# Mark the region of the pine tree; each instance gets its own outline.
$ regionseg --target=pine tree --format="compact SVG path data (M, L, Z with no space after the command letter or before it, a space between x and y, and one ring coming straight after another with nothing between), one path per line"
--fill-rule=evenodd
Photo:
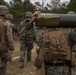
M0 0L0 5L6 5L6 2L4 0Z
M68 10L75 11L76 13L76 0L70 0L70 2L68 6Z

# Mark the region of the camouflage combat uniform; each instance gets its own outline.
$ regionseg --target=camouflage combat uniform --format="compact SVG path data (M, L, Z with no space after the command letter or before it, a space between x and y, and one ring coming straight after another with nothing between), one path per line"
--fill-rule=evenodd
M12 34L13 32L18 33L18 30L16 26L12 23L10 23L10 25L12 29ZM7 19L13 20L13 15L11 14L6 14L5 17Z
M53 75L71 75L72 74L71 65L71 61L68 62L68 65L65 65L65 60L64 62L63 60L64 64L63 66L54 66L53 64L53 67L47 69L47 74L45 75L50 75L48 74ZM68 46L70 47L70 51L71 53L71 48L70 35L72 35L74 33L74 29L70 28L64 28L65 34L68 44ZM55 62L58 63L59 63L59 61ZM48 67L47 65L46 68ZM71 59L70 58L70 60L71 60Z
M71 39L71 43L70 44L71 44L71 50L72 50L72 52L74 52L75 53L75 59L74 60L76 59L76 40L75 40L76 39L76 28L73 28L68 31L71 31L71 35L70 36L73 38ZM76 65L72 67L72 75L76 75ZM74 11L70 11L67 14L76 14ZM72 39L74 39L74 41L72 41ZM72 33L73 31L74 33ZM75 39L74 39L75 38ZM73 49L73 50L72 50Z
M71 74L71 61L69 60L69 61L66 61L66 60L55 60L55 61L51 61L52 62L44 61L44 59L42 55L43 52L41 50L39 56L36 58L36 60L35 60L35 66L37 66L37 68L40 68L40 64L42 66L43 63L45 64L45 68L42 68L45 69L45 75L70 75ZM64 30L65 30L66 38L69 39L68 35L69 36L69 34L73 30L69 28L68 29L65 28ZM71 46L69 45L70 42L69 42L69 40L68 40L68 46ZM36 62L40 62L36 64ZM45 34L44 32L43 34ZM42 62L44 62L42 63ZM40 70L38 69L38 70ZM38 60L37 59L38 59Z
M56 59L52 61L52 60L51 58L51 61L47 61L48 59L45 60L46 55L45 57L46 54L48 58L50 56L52 51L49 51L49 48L50 47L49 44L51 44L51 42L55 41L54 40L54 38L50 43L48 42L49 40L47 42L45 45L43 44L43 50L39 50L41 51L40 52L36 59L35 60L35 65L37 69L37 74L35 75L71 75L72 74L71 71L71 53L72 55L71 51L72 45L71 47L72 43L70 40L72 38L70 37L71 35L73 39L75 37L73 36L74 30L71 28L63 28L65 32L65 37L66 37L69 49L69 52L66 53L68 53L67 56L69 53L69 59L64 60L62 59L63 60L58 60ZM44 44L45 39L46 40L43 36L44 41L43 42ZM53 44L52 44L53 45L53 49L55 45ZM51 30L53 29L51 28L50 28ZM72 13L74 14L73 11ZM48 27L47 30L49 29ZM45 34L44 32L43 34ZM46 37L48 37L47 35ZM44 50L45 50L46 50L45 52ZM47 51L47 49L48 51L47 53ZM52 58L54 57L50 57ZM55 31L55 28L54 29ZM51 34L50 35L51 37ZM48 45L48 48L47 46Z
M6 65L7 61L5 60L7 60L8 50L12 50L10 51L14 50L13 41L12 34L12 30L9 23L7 21L4 25L4 28L6 32L5 35L6 40L3 40L7 42L7 47L8 45L7 50L3 51L0 52L1 61L1 65L2 69L1 71L6 71ZM2 74L0 75L4 75L6 74Z
M36 42L39 48L36 49L36 52L38 55L43 42L43 38L42 34L43 36L44 29L40 27L36 27L35 30Z
M43 36L43 30L44 32L43 28L37 27L35 30L35 34L37 43L40 48L41 48L41 46L43 41L42 38L43 40L42 34Z
M8 22L6 22L5 18L1 18L4 16L2 15L5 15L5 11L7 12L6 9L7 11L7 7L2 5L1 4L0 8L3 8L2 13L0 13L1 15L0 16L2 16L0 19L0 25L3 25L3 29L4 35L3 39L5 39L2 41L6 42L4 44L4 49L1 49L0 52L0 75L6 75L6 70L7 68L6 67L8 59L7 60L9 53L8 51L13 51L14 49L13 40L12 35L12 31L10 25L10 23ZM3 14L3 13L4 13L4 14Z
M74 53L70 56L73 56L73 58L70 59L73 60L74 60L72 64L72 75L76 75L76 63L75 65L76 62L76 33L74 28L70 29L71 32L70 33L70 41L71 53ZM74 56L75 56L75 57L74 57Z
M13 34L14 32L18 34L18 30L16 26L12 23L11 22L12 32Z
M34 35L34 26L33 22L30 26L29 24L30 18L28 17L26 18L24 18L26 19L22 21L20 25L19 31L20 43L20 61L23 62L24 62L26 52L27 50L27 61L29 62L31 59L31 51L33 47L33 43ZM28 12L27 11L27 13L28 13Z

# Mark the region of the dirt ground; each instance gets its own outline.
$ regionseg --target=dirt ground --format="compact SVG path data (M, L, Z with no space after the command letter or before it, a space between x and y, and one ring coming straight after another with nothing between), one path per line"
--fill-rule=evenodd
M26 58L25 59L25 68L21 69L19 67L20 64L19 59L17 59L11 62L8 62L7 68L8 70L7 71L7 75L34 75L35 73L36 67L35 69L34 62L36 55L36 50L37 46L38 45L34 44L34 47L32 51L32 59L28 64ZM19 56L19 45L20 47L19 42L15 42L15 49L16 49L13 54L13 57L17 56L18 54Z
M34 63L36 56L36 48L37 48L39 47L35 44L34 43L34 47L32 51L32 59L28 64L26 58L25 59L25 67L22 69L20 69L20 67L19 58L12 61L13 62L8 62L7 69L7 75L35 75L36 69L34 65ZM20 50L20 45L19 41L15 41L15 51L13 53L12 57L15 58L15 57L19 56ZM73 70L72 68L72 75L76 75L76 66Z

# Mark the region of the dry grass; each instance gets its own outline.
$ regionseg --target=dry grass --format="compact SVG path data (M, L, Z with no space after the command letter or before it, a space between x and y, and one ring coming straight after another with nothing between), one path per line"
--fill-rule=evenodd
M11 62L8 62L7 68L8 70L7 71L7 75L34 75L35 74L35 70L36 70L34 65L34 61L36 56L36 47L37 47L34 43L34 47L32 51L32 58L31 62L27 63L26 57L25 60L25 68L21 69L19 68L20 62L19 64L19 59L15 60ZM13 54L12 56L14 57L18 55L19 55L19 49L20 51L19 47L20 48L18 40L16 43L15 41L15 49L16 49Z
M19 67L19 60L16 60L14 61L10 63L9 62L8 68L7 75L34 75L35 74L35 70L36 70L33 64L35 64L33 62L35 61L28 62L30 63L25 62L25 68L21 69Z
M18 56L19 56L20 52L20 42L18 41L16 41L14 42L15 50L12 55L13 57Z
M37 47L36 43L35 45L34 43L34 47L32 51L32 61L28 63L27 62L27 61L25 57L25 68L21 69L19 68L20 62L19 64L19 59L15 60L11 62L8 62L7 69L7 75L35 75L36 69L34 65L34 61L36 56L36 51L35 51ZM20 51L18 50L20 50L20 46L19 41L16 41L15 44L15 50L12 56L15 57L15 56L19 56ZM73 71L73 68L72 71L73 75L76 75L76 67Z

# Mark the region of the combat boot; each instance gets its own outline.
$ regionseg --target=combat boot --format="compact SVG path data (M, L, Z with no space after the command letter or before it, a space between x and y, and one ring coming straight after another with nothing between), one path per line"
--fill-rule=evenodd
M20 60L20 68L24 68L24 60Z
M2 67L1 70L0 75L6 75L6 67Z
M20 67L20 68L24 68L24 62L21 62Z
M27 62L30 62L31 60L32 59L27 59Z

